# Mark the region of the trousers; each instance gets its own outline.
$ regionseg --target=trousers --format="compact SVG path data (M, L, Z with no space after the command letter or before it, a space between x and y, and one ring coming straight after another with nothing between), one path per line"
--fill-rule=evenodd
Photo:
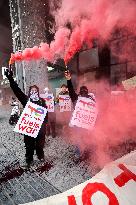
M45 135L38 135L37 138L35 138L28 136L24 135L24 140L26 152L25 156L26 158L26 163L29 163L33 161L34 150L36 150L36 152L38 159L40 159L44 158L44 152L43 150L45 142Z

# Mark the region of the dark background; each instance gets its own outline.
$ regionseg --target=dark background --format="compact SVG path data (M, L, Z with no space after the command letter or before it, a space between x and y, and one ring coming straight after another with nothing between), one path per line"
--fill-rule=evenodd
M0 0L0 70L2 66L6 66L7 68L11 52L12 52L12 31L11 27L10 14L9 1L7 0ZM0 71L0 79L2 79L2 75Z
M0 24L1 24L10 28L11 28L10 23L10 18L9 5L9 1L7 0L0 0Z

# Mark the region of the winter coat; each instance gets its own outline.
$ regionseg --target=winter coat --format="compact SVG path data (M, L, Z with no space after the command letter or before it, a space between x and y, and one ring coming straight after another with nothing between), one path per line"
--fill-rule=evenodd
M74 106L75 106L79 96L81 96L75 93L77 92L75 92L73 87L72 82L71 80L67 80L67 84L69 93L69 95ZM88 94L86 97L86 98L90 98L91 100L95 101L95 100L92 96Z

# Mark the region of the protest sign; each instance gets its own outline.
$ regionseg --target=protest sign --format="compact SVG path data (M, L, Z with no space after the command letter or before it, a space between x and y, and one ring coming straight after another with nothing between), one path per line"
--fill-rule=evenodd
M52 93L50 94L41 94L40 97L44 99L46 101L47 109L48 107L48 112L54 112L54 97Z
M59 100L60 112L72 111L71 110L71 100L69 95L59 95Z
M104 169L102 170L92 178L81 184L63 193L59 194L43 199L25 204L26 205L136 205L136 151L133 152L111 163L104 167Z
M128 90L136 87L136 76L133 77L124 81L122 81L123 87L124 85L125 90Z
M25 107L14 129L14 131L19 133L23 134L36 138L43 122L45 117L47 113L47 109L43 107L29 101L28 102Z
M97 110L96 102L91 99L83 97L79 97L76 104L75 109L73 113L72 118L70 124L74 126L75 124L75 126L87 129L92 129L94 127L97 116L98 111Z

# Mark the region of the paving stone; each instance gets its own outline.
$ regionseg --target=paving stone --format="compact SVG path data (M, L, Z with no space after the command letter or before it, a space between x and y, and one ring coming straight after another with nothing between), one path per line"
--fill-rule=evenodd
M39 184L41 183L39 183L36 181L35 181L33 177L29 176L26 174L24 174L24 178L26 182L27 180L27 184L28 182L39 194L44 191L43 187ZM23 182L24 181L20 182L23 183Z
M22 175L19 179L19 180L27 192L31 195L34 200L37 200L41 198L40 192L39 194L31 185L31 184L28 183L30 182L25 181Z
M2 201L2 205L15 205L15 204L11 199L11 198L6 195L4 191L0 191L0 200Z
M17 191L17 192L21 198L24 204L25 203L30 202L30 201L34 201L34 200L30 194L30 193L27 192L25 188L22 184L23 184L23 180L20 184L20 181L17 179L12 179L14 180L10 180L10 184L11 184L13 188L14 186L14 190Z
M17 191L15 186L14 188L10 182L9 180L8 182L4 183L3 188L4 186L4 191L5 189L11 199L13 200L15 204L19 204L24 203L24 201L19 192L18 193L18 189Z
M49 169L48 171L45 169L42 170L43 167L36 169L37 164L34 168L33 172L24 172L20 166L22 166L25 160L25 151L23 139L23 135L18 134L13 132L13 126L8 125L8 119L10 115L10 111L8 107L4 108L0 107L0 166L0 173L1 171L0 179L3 180L2 185L3 189L1 189L0 194L0 199L4 205L15 205L21 203L25 203L36 200L53 195L57 194L70 188L80 183L85 181L91 175L83 168L84 166L80 165L75 165L70 158L71 153L73 149L61 136L54 138L53 139L50 135L46 140L45 146L44 150L47 161L53 161L53 165ZM35 163L37 163L37 158L38 157L34 156Z
M0 180L1 184L0 189L0 205L16 205L23 202L24 203L44 198L67 190L87 180L96 174L100 170L96 163L92 162L88 166L85 162L74 164L71 155L75 152L74 147L64 140L62 136L58 136L54 139L50 135L46 140L44 151L46 160L54 162L48 171L44 169L42 170L33 168L33 172L25 172L20 166L22 166L25 160L25 151L23 139L23 135L18 134L13 132L14 127L9 125L8 122L11 110L9 106L4 107L0 105ZM116 159L131 151L132 150L136 149L136 145L133 141L126 144L121 144L121 146L113 147L108 150L111 152L112 159ZM38 157L34 156L34 162L37 163L37 158Z

